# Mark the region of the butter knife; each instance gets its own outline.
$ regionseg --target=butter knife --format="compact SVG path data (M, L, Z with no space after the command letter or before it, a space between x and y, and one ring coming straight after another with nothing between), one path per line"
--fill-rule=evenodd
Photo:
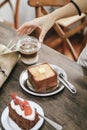
M60 73L58 79L59 77L59 81L72 93L75 94L77 92L75 86L74 88L74 84L73 86L69 81L65 79L62 73Z

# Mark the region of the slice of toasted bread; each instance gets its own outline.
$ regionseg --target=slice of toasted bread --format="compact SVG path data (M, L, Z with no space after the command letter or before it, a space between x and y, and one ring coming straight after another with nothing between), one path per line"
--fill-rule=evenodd
M57 74L51 67L48 63L44 63L34 66L28 68L29 80L32 85L33 85L36 90L37 91L41 91L45 89L47 89L51 87L55 87L57 84Z

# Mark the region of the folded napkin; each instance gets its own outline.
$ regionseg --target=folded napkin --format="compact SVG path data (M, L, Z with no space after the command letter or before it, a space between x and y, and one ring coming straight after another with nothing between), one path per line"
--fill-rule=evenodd
M8 77L11 72L13 68L17 62L19 58L19 53L17 52L11 52L10 50L10 53L8 49L8 51L5 52L7 53L3 53L3 50L7 47L5 46L0 44L0 89L1 87Z

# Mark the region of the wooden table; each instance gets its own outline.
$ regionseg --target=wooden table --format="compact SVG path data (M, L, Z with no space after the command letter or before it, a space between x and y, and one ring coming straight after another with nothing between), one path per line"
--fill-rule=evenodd
M28 65L24 65L21 61L18 62L12 72L8 78L8 79L4 84L0 90L0 116L5 107L6 107L11 100L10 96L9 95L14 92L19 96L20 96L26 99L31 100L37 103L42 107L44 111L46 116L63 126L63 130L87 130L87 69L84 68L79 65L75 62L70 60L61 54L48 47L44 45L42 45L42 47L40 51L39 61L37 62L47 62L51 64L57 65L62 68L63 68L66 73L68 77L68 80L75 86L77 90L77 94L73 95L74 94L70 93L65 87L64 90L59 93L52 96L46 97L40 97L31 95L25 92L20 86L19 81L19 77L22 71L26 69ZM16 35L16 32L12 29L9 27L8 27L2 23L0 23L0 44L7 44L10 39ZM55 130L46 122L44 122L44 123L40 129L43 130ZM1 128L1 124L0 122L0 126Z

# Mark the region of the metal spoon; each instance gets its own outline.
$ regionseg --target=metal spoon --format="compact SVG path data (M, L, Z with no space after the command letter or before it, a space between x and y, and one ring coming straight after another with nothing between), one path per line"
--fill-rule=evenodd
M62 126L57 123L46 117L41 115L38 113L40 117L41 117L46 120L49 124L57 130L62 130L64 128Z
M66 86L67 88L71 93L75 94L77 92L75 86L74 88L74 84L73 86L69 81L65 79L63 74L61 72L59 75L59 79L62 84L64 84L65 88Z

